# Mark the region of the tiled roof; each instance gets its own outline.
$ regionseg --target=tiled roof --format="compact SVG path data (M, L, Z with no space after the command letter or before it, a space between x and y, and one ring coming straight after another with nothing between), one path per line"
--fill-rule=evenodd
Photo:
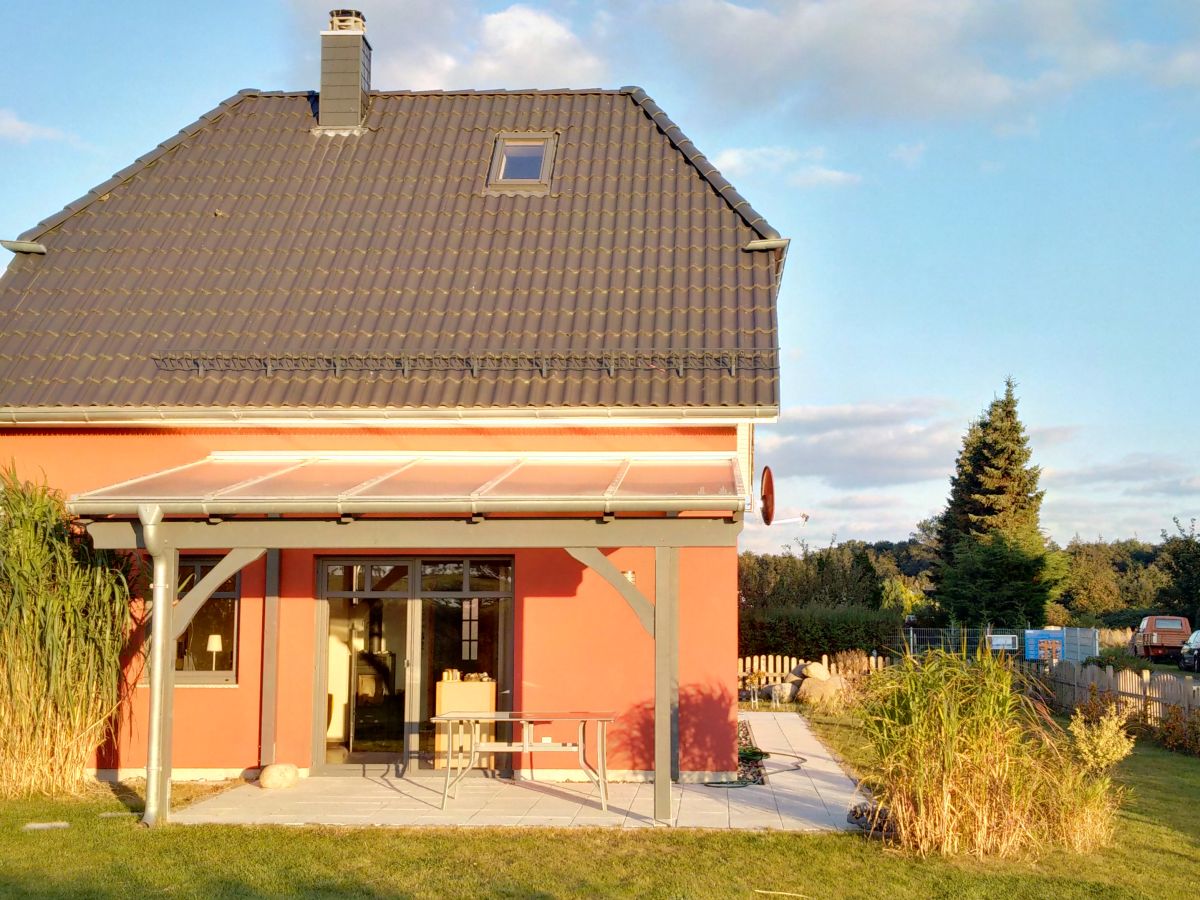
M242 92L54 217L21 236L45 244L46 255L19 255L0 282L0 410L72 407L274 409L373 409L659 407L775 407L779 401L775 299L782 251L746 251L748 242L779 237L641 90L612 91L374 93L362 135L316 134L310 94ZM495 195L484 190L497 132L559 132L551 191L545 196Z

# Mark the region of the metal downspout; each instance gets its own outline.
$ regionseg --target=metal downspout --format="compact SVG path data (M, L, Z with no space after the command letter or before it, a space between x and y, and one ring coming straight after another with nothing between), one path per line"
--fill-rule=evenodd
M164 736L165 718L168 713L168 695L173 683L172 634L172 617L177 570L177 551L166 544L161 527L163 515L160 507L152 505L139 506L138 514L142 527L144 545L152 559L153 584L152 589L150 662L150 701L145 808L142 821L147 826L163 825L169 816L170 791L169 768L164 779L164 754L166 747ZM167 726L166 737L171 733Z

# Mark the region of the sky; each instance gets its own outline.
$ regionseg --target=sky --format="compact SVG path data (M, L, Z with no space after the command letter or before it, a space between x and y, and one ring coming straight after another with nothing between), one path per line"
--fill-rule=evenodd
M900 540L943 507L962 433L1013 377L1045 494L1041 525L1052 539L1151 539L1200 513L1200 405L1196 389L1200 320L1200 3L1190 0L837 0L497 3L363 0L377 89L643 86L791 245L779 300L782 412L778 425L757 428L757 463L775 471L778 522L769 529L750 519L742 546L763 551L846 539ZM307 1L102 4L48 0L33 15L9 18L0 36L0 238L14 238L243 88L316 89L319 39L330 4Z

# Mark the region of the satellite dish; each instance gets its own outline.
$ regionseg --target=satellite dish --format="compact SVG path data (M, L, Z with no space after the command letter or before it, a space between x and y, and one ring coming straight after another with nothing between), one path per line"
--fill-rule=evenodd
M769 526L774 519L775 503L773 476L770 466L765 466L762 472L761 480L760 511L762 522Z

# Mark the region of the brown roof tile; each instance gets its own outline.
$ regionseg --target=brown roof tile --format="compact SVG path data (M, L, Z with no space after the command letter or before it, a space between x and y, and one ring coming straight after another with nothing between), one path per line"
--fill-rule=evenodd
M47 245L46 256L17 256L0 282L0 409L72 407L425 408L466 407L775 407L779 401L775 301L781 252L747 252L747 242L779 237L639 88L618 91L376 93L361 136L318 135L307 94L243 92L24 236ZM552 187L546 196L486 194L484 188L497 132L544 130L560 133Z

